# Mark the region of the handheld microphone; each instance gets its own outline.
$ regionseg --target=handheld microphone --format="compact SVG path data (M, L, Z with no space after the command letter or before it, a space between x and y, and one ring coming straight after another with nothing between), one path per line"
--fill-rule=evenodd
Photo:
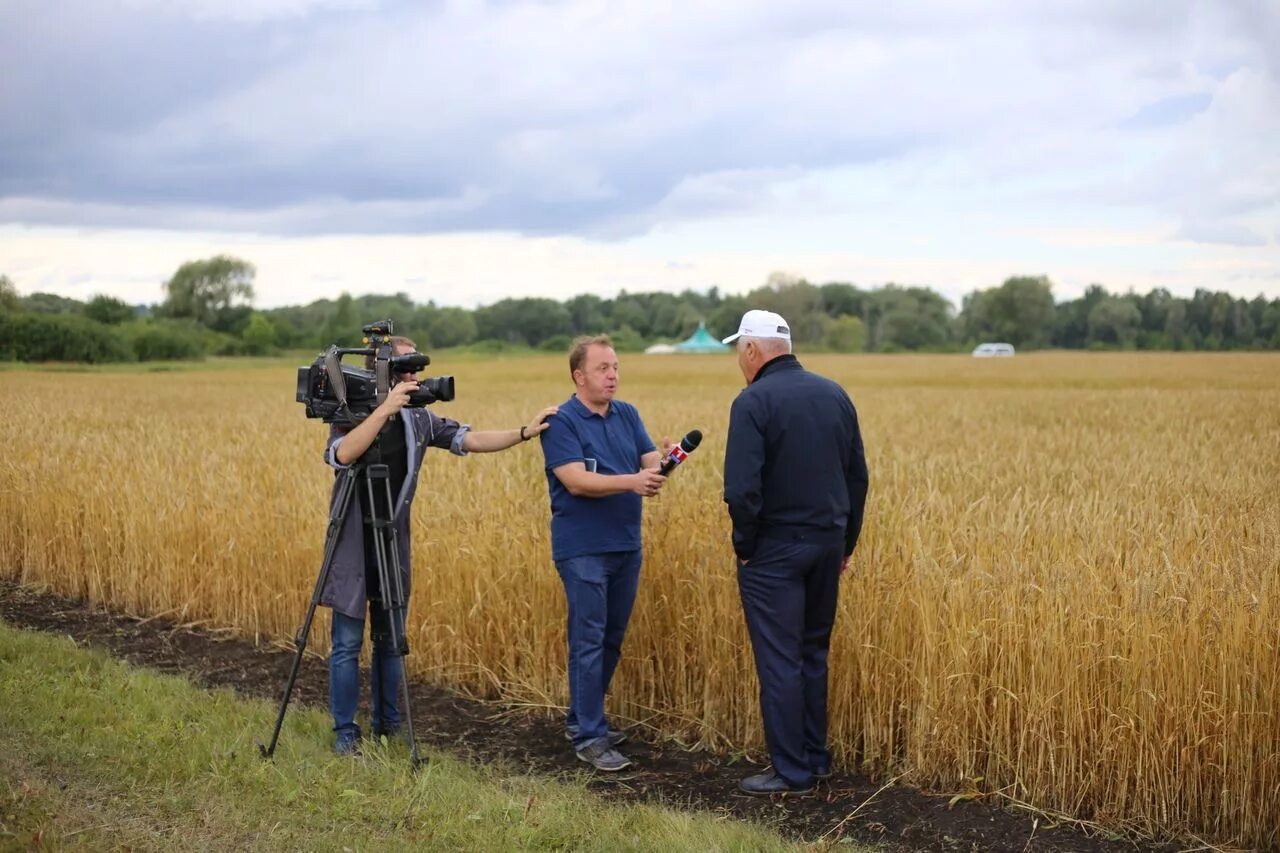
M701 430L693 429L677 445L672 447L660 468L659 473L664 476L668 476L673 470L687 458L689 454L698 447L702 439Z

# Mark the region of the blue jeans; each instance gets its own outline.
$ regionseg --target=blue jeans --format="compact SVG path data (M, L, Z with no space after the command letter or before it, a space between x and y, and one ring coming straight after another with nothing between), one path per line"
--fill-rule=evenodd
M334 731L340 735L360 733L355 721L359 697L359 657L363 640L365 620L352 618L334 610L332 616L330 667L330 710L334 720ZM371 605L373 645L371 671L371 726L376 733L395 729L400 723L397 701L401 680L402 666L400 658L390 643L387 613L374 601Z
M808 787L814 782L813 770L829 768L831 758L827 744L828 649L836 610L843 545L762 539L748 564L738 564L738 584L760 684L760 701L767 745L775 772L793 787Z
M555 562L564 587L568 606L568 668L570 706L565 725L573 736L574 749L582 749L607 736L608 726L604 711L604 699L620 656L623 640L636 595L641 565L641 552L637 550L580 556Z

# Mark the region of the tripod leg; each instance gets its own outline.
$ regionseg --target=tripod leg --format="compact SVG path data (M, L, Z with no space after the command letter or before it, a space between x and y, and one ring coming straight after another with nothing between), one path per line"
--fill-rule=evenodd
M348 513L358 473L357 466L352 466L345 471L341 482L337 504L330 516L325 542L324 555L320 572L303 622L295 638L296 652L284 691L269 746L258 741L259 753L265 758L271 758L276 747L283 722L302 662L313 619L329 575L339 535Z
M413 724L410 694L405 661L409 649L406 633L407 598L399 560L398 537L393 518L379 518L376 511L371 521L375 537L375 549L382 607L385 613L392 653L399 659L398 663L405 729L410 749L410 762L415 769L426 763L426 759L419 755ZM367 478L369 506L375 508L375 480L379 481L385 501L382 505L388 508L388 517L393 503L385 466L370 466Z

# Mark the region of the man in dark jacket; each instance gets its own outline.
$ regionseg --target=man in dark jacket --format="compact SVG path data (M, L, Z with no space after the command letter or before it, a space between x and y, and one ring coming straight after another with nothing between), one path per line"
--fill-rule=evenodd
M373 735L393 735L401 725L398 704L402 667L398 650L391 645L388 611L371 600L379 597L372 531L365 517L369 514L364 487L358 486L359 509L348 512L337 539L330 572L319 603L333 609L330 663L330 709L334 720L335 750L339 755L357 755L360 729L355 720L359 694L358 663L364 635L366 608L372 617L371 702ZM457 455L500 451L524 442L547 430L546 419L559 410L549 406L519 429L472 431L468 425L438 415L425 408L406 408L410 395L420 387L414 374L400 374L384 401L354 429L332 424L324 458L339 473L358 461L387 464L392 505L375 507L380 518L390 518L396 531L401 581L406 596L411 585L409 511L418 486L420 466L427 448L447 449ZM415 352L415 344L406 337L391 337L395 356ZM330 499L331 512L336 510L341 491L336 480Z
M732 522L733 547L738 558L738 582L761 688L761 707L772 770L743 779L741 790L754 795L805 794L833 771L827 743L827 657L836 608L839 577L847 567L861 530L869 477L855 408L844 390L833 381L804 370L791 351L790 331L783 317L771 312L752 309L744 315L738 332L723 341L737 343L738 361L748 385L732 404L724 469L724 497Z

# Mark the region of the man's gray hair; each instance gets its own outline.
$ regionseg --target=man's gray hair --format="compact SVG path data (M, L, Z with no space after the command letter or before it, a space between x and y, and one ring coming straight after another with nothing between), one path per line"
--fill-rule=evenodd
M792 350L792 342L788 339L771 337L767 338L748 336L743 336L738 339L740 348L748 341L754 342L759 350L766 355L790 354Z

